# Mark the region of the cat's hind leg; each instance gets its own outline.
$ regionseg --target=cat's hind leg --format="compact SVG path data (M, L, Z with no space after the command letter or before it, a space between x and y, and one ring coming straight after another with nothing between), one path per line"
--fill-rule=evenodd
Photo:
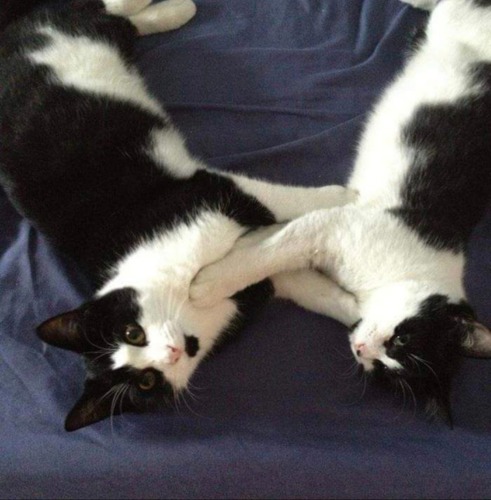
M192 0L166 0L149 6L137 13L128 17L129 21L137 28L139 35L145 35L164 32L178 29L192 19L196 13L196 6Z
M147 7L151 4L152 0L102 0L104 4L106 11L111 14L123 17L127 17L136 14L141 11Z
M354 296L343 289L335 282L319 272L311 270L301 270L297 271L280 273L271 277L274 287L276 297L290 300L304 308L317 313L328 316L350 327L360 319L359 308L356 300Z
M434 9L436 6L439 0L400 0L404 3L407 3L417 8L430 11Z
M273 228L273 233L258 242L238 245L223 259L201 270L191 285L190 294L191 299L197 307L209 307L245 288L264 279L279 273L311 268L319 268L319 258L323 261L330 261L334 259L327 258L326 246L331 247L329 254L336 248L336 241L329 242L331 225L336 225L338 216L334 213L343 209L341 207L312 212L285 225L280 225L276 232Z
M338 185L333 185L321 187L305 187L276 184L236 174L225 174L230 178L246 193L254 197L273 213L277 222L286 222L316 210L341 206L354 202L358 196L357 191Z
M308 269L279 273L271 276L275 291L275 297L291 300L298 305L311 311L328 316L350 327L360 319L358 305L354 295L341 288L338 284L320 272ZM234 249L248 249L263 242L286 227L286 224L275 224L251 231L237 240Z

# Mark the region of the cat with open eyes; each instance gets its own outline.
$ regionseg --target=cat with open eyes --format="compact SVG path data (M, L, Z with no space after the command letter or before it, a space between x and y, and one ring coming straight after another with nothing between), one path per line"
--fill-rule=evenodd
M418 42L401 73L387 89L371 114L360 143L357 159L348 186L359 191L359 199L352 205L314 212L285 225L270 228L249 237L221 261L202 270L190 290L195 305L207 307L268 276L314 267L330 278L329 286L319 281L315 291L298 299L305 307L338 319L351 327L350 342L354 356L364 369L388 382L409 387L431 412L439 414L451 424L449 396L452 379L457 369L461 353L482 357L491 357L491 333L477 319L466 299L463 283L466 247L472 231L486 210L491 194L491 0L410 0L412 5L433 10L423 37ZM291 284L277 277L277 286L290 291Z
M189 153L182 138L159 102L151 96L132 62L132 52L137 36L177 29L193 17L197 8L191 0L169 0L152 4L151 0L75 0L58 9L43 8L30 12L42 2L34 0L6 0L0 7L0 182L16 209L84 270L96 289L93 299L74 310L47 320L38 329L38 334L46 343L82 354L88 372L83 393L66 419L65 426L70 432L122 411L139 412L172 403L173 398L185 389L198 364L222 338L238 330L271 295L286 296L268 279L206 310L195 308L189 301L189 285L200 268L225 256L239 237L251 229L289 220L312 210L350 203L355 198L353 191L335 185L324 188L287 187L211 170ZM282 280L318 281L318 275L309 271Z

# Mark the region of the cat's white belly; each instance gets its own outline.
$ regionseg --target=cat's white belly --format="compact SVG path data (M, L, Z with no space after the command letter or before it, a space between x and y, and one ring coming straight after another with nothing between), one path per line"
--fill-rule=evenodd
M448 54L428 44L411 61L402 73L384 94L368 122L360 143L358 155L348 186L360 192L359 203L382 207L393 207L399 204L400 190L406 175L413 162L415 154L422 155L424 151L415 151L404 142L405 129L415 115L417 109L423 106L448 104L462 98L479 92L479 87L470 85L469 61L464 62L454 50Z
M464 270L464 258L462 254L436 249L425 244L417 234L395 217L381 209L359 203L355 205L331 210L336 210L335 222L330 227L328 238L336 242L336 246L327 245L332 251L325 253L319 252L315 265L324 268L330 276L344 288L352 292L359 298L373 290L394 282L413 280L430 281L449 284L449 295L462 296L462 278Z

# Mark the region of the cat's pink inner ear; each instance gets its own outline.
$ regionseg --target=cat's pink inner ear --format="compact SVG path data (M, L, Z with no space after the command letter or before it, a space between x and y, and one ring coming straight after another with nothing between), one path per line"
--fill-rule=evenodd
M471 331L464 341L462 346L464 354L472 357L487 358L491 358L491 330L479 322L470 322Z

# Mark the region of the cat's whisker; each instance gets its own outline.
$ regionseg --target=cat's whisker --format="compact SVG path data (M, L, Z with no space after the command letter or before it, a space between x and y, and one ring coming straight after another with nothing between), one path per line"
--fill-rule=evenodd
M355 360L353 360L353 361L347 369L342 372L341 373L342 378L349 379L353 378L357 373L359 369L359 363Z
M186 399L186 394L189 394L192 398L193 396L187 389L185 393L185 391L182 392L182 400L186 406L189 411L195 416L199 418L203 418L203 416L197 413L190 405Z
M430 365L430 363L424 360L420 357L416 355L413 354L413 357L429 370L434 376L437 381L439 382L439 380L438 376L434 370Z
M92 346L99 351L102 349L106 348L105 347L97 345L90 339L89 338L85 329L82 329L83 334L86 341Z
M125 384L119 384L119 385L115 387L119 388L116 390L111 403L110 412L109 414L111 430L111 435L114 439L114 427L113 422L114 412L116 408L117 402L119 397L125 389Z
M187 297L183 299L182 300L178 305L173 319L175 320L173 321L177 321L180 319L180 315L184 306L188 299L187 298Z
M417 402L416 397L413 390L411 386L406 379L405 381L404 379L404 384L405 384L412 399L414 406L414 412L416 411L417 407Z

